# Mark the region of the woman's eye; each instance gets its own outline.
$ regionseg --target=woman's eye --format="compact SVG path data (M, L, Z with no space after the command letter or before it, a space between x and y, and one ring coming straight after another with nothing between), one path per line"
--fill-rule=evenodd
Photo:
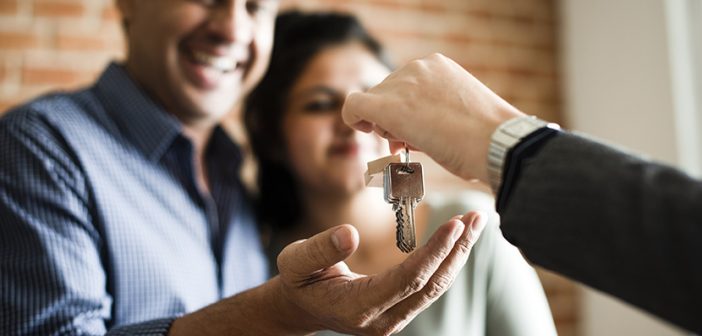
M320 100L318 101L313 101L309 102L304 105L304 110L308 112L332 112L337 110L338 105L336 101L330 100Z
M270 14L274 16L276 14L277 2L274 0L250 0L246 2L246 9L250 15L254 15L261 14L261 15L266 14Z
M246 4L246 8L249 13L254 14L255 14L261 10L261 5L260 1L247 1Z
M190 1L206 7L213 7L220 3L222 1L220 0L188 0Z

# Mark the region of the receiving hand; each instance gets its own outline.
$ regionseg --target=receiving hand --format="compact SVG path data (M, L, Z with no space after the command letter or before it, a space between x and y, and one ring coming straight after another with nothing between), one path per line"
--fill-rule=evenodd
M300 323L312 321L316 323L315 330L328 329L351 334L385 335L399 331L447 290L467 260L472 247L477 240L488 217L472 212L460 218L455 218L439 228L425 246L418 249L402 263L383 273L367 276L352 272L343 261L355 252L359 242L358 234L354 226L344 225L327 230L309 239L290 244L279 255L278 262L281 297L291 309L301 311L298 316Z

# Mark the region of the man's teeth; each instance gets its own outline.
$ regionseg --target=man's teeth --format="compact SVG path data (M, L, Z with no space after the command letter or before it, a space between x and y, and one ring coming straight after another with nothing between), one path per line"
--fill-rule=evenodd
M193 56L197 62L207 66L212 67L220 71L225 72L233 71L235 69L237 62L233 59L229 57L223 56L216 56L209 54L201 52L193 52Z

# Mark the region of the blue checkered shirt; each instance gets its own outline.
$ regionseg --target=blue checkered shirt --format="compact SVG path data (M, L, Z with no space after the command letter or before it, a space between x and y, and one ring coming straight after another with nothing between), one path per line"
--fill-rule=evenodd
M192 143L181 133L181 124L139 89L120 65L111 64L93 87L78 92L45 96L9 112L0 121L0 335L32 334L43 335L165 335L174 318L261 283L266 280L268 268L249 203L238 177L241 153L220 127L215 130L205 152L211 189L210 195L201 193L196 186Z

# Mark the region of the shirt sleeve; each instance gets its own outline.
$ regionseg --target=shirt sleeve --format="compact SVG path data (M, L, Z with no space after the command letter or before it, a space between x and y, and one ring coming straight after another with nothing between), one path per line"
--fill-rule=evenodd
M45 335L102 335L108 333L107 326L111 318L112 298L107 289L109 285L104 260L105 246L98 228L87 182L78 162L61 136L40 115L29 113L13 113L0 120L0 335L40 334ZM165 319L116 329L108 334L125 335L165 335L172 319Z

